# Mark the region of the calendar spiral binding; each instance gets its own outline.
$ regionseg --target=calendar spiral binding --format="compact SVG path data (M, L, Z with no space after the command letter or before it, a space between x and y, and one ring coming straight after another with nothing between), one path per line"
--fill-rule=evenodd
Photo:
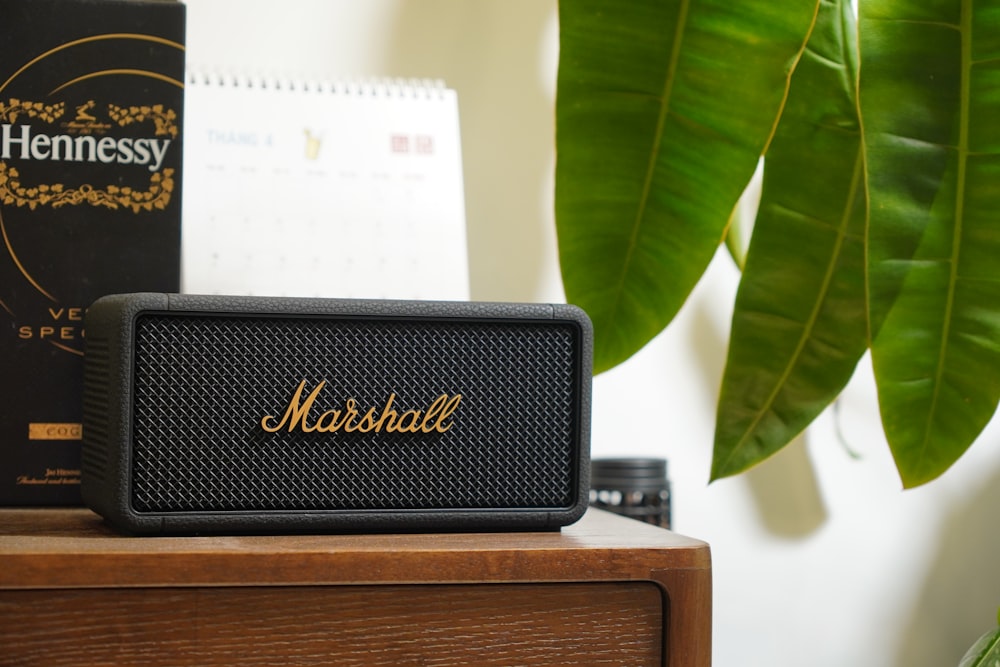
M430 78L366 77L338 79L267 73L223 70L219 68L187 65L185 75L186 86L235 88L269 90L362 97L394 97L440 99L447 95L448 89L443 80Z

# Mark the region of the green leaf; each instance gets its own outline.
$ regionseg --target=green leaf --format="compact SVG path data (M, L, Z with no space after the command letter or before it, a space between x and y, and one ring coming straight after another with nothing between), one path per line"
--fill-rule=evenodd
M814 20L818 0L775 0L761 4L728 0L632 0L624 3L601 0L567 0L560 3L560 59L556 113L557 118L556 217L560 259L567 300L586 309L595 326L595 371L605 370L635 353L670 322L704 271L725 234L727 220L773 130L791 72Z
M970 0L867 0L860 5L861 62L860 89L870 204L868 238L869 297L872 357L884 429L904 486L913 487L937 477L965 452L995 412L1000 392L1000 288L996 268L1000 252L1000 63L1000 12L995 3L974 3Z
M750 239L753 230L754 218L759 207L760 194L759 179L754 179L748 186L739 199L730 216L724 241L725 247L736 266L742 271L744 267Z
M958 667L1000 667L1000 627L982 635L963 657Z
M734 308L731 340L717 414L712 479L739 473L778 451L803 430L841 391L867 348L864 260L865 198L862 145L856 94L856 27L849 0L823 0L814 30L791 81L787 103L765 161L761 203Z

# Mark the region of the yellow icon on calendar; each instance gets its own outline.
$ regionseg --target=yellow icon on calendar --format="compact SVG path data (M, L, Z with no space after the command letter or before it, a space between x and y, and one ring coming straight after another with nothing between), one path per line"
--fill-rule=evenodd
M307 127L304 131L306 139L305 148L305 154L307 159L312 160L318 159L322 141L321 136L314 135Z

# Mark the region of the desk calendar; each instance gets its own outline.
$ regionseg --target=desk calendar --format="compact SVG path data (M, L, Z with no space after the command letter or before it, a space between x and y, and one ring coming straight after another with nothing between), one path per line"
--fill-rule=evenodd
M468 276L458 106L455 91L435 82L314 82L188 72L186 83L183 200L183 290L187 293L415 299L468 299Z

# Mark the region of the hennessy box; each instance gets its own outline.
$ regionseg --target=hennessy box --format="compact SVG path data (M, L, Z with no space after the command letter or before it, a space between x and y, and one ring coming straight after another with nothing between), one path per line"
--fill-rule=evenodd
M73 505L81 503L79 482L85 311L90 303L104 294L139 291L177 291L179 287L185 5L171 0L0 0L0 220L0 505Z

